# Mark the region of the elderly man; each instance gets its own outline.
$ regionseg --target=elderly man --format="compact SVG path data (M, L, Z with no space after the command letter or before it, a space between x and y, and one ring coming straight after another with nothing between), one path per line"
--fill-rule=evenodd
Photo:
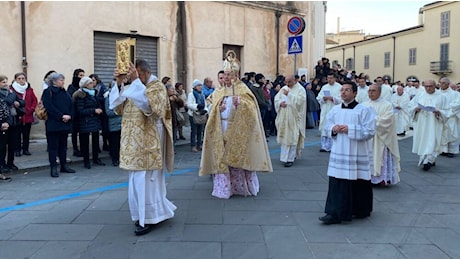
M441 141L444 124L447 118L448 108L447 99L440 91L436 91L436 82L433 80L426 80L424 86L424 91L416 95L409 104L409 108L410 114L414 121L414 131L412 152L420 156L418 166L423 165L423 170L428 171L435 163L437 156L442 152Z
M381 97L381 88L383 87L373 84L369 87L369 95L370 101L363 103L363 105L373 108L376 113L375 123L376 121L375 134L373 138L373 162L374 168L372 173L371 182L374 184L382 186L386 186L390 184L396 184L400 181L398 173L400 172L400 156L398 142L396 134L396 127L393 110L393 105Z
M214 92L215 88L213 85L213 82L211 78L210 77L206 77L203 82L203 85L202 90L205 97L206 98L207 98Z
M144 235L152 230L153 225L173 217L176 206L166 198L166 189L164 167L172 173L174 158L171 109L165 86L151 72L150 65L144 60L136 60L136 66L130 64L128 76L133 82L128 86L123 86L124 75L119 75L116 70L117 87L113 87L109 95L110 109L114 109L116 114L122 115L122 122L120 146L124 148L120 150L120 168L129 171L128 201L132 220L135 221L135 235Z
M329 136L333 141L328 167L327 174L329 177L329 186L325 208L326 215L319 218L324 224L337 224L343 221L351 221L352 217L361 218L365 218L371 215L373 204L373 195L371 182L372 160L372 146L370 142L375 132L375 114L374 110L356 102L357 87L354 82L345 82L341 88L341 95L342 105L334 106L327 116L325 129Z
M460 136L460 92L453 90L451 86L456 84L451 83L447 77L440 78L440 91L446 98L449 109L449 113L446 116L446 124L444 125L442 143L442 151L441 155L446 156L450 158L454 157L454 154L459 154Z
M342 102L340 95L341 84L336 82L336 74L331 72L327 76L327 84L323 85L319 93L318 92L317 100L320 104L321 109L320 118L319 130L321 133L321 147L320 152L331 152L332 140L329 136L328 138L327 132L325 128L327 115L332 108L336 105Z
M266 141L261 117L256 98L246 85L238 79L240 66L234 51L230 50L227 54L227 58L223 65L224 69L224 86L213 93L212 103L206 128L199 173L200 176L211 174L213 178L213 188L212 195L219 198L228 199L233 195L256 196L259 191L259 184L256 171L269 172L273 171Z
M278 131L277 141L281 146L280 161L283 162L285 167L292 167L294 160L300 158L301 151L304 147L306 116L306 90L298 83L296 83L294 76L290 75L286 77L286 85L275 95L275 108L277 115L275 122L276 127Z
M399 136L405 136L405 132L409 127L410 123L408 107L410 100L409 96L404 90L403 86L398 86L395 93L391 96L391 102L393 106L393 110L395 114L396 128L396 134Z

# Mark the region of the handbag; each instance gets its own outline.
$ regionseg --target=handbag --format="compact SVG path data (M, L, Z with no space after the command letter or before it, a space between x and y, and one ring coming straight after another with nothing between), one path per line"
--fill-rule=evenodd
M207 121L208 117L207 113L203 114L200 113L202 112L197 111L193 111L193 120L194 124L199 125L204 125Z
M175 111L177 122L179 125L183 125L185 121L185 119L184 115L180 112L179 111L177 108Z
M48 115L46 110L42 103L42 101L41 100L37 106L36 106L35 110L35 114L38 119L42 120L46 120L48 119Z

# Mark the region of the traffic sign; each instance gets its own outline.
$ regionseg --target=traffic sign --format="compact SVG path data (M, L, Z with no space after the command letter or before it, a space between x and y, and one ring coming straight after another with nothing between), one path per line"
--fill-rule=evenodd
M302 53L302 35L297 35L299 36L292 36L288 38L288 54L293 54Z
M298 35L302 33L305 29L306 24L304 19L303 18L298 16L293 16L295 17L290 18L287 25L287 28L290 34Z

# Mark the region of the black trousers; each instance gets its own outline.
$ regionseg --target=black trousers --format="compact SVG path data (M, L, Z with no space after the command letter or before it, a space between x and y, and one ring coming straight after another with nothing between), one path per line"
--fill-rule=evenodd
M122 130L118 131L109 132L109 152L113 163L114 162L119 162L120 147L121 131Z
M6 166L6 162L5 162L7 151L8 136L8 132L7 130L5 131L0 131L0 168Z
M83 154L84 162L89 163L89 136L91 133L92 153L92 157L93 161L95 161L99 159L98 154L99 156L99 131L95 131L97 132L85 133L79 133L80 145L80 150Z
M15 150L17 152L25 151L29 151L30 136L31 128L32 123L26 123L18 126L18 131Z
M325 213L332 215L340 220L351 221L353 215L360 217L370 216L373 206L373 194L371 180L363 180L361 179L355 180L337 179L339 178L329 177L329 187L325 209Z
M68 131L60 131L56 132L48 132L47 134L48 148L48 152L50 165L51 167L55 167L57 166L56 157L59 157L61 168L66 164Z
M73 149L74 153L76 151L81 151L79 150L78 141L79 133L78 124L78 120L74 119L72 120L74 120L72 124L72 132L71 137Z
M7 147L8 145L7 152L7 165L10 166L14 164L14 155L16 148L19 132L19 127L17 126L10 126L7 131L8 131L8 138Z

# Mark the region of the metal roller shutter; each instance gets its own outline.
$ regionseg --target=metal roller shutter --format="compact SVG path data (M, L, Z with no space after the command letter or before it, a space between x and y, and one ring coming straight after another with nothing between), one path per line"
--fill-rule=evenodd
M98 74L104 84L109 85L113 77L113 71L115 67L116 55L115 44L116 40L128 37L136 38L136 59L141 58L147 60L151 67L153 75L158 75L157 52L158 48L157 47L158 37L150 37L135 35L121 34L102 32L94 32L94 73Z

